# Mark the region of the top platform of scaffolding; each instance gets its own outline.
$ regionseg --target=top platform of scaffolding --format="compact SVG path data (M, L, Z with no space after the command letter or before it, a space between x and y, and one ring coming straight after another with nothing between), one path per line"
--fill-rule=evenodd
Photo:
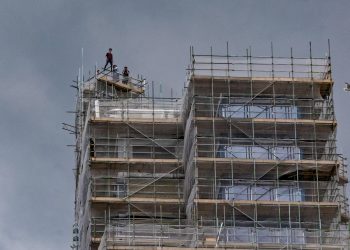
M91 92L95 91L99 89L97 85L99 83L106 86L111 87L118 91L123 92L129 92L140 95L144 93L144 87L146 83L145 79L138 79L131 77L124 77L117 72L106 70L103 71L98 73L93 77L84 82L83 89L86 92Z
M212 51L208 54L195 54L191 47L191 61L188 69L188 73L187 77L189 86L187 95L192 96L241 97L246 96L254 99L259 98L273 98L286 97L293 100L312 99L316 99L320 102L330 98L333 84L331 68L331 60L329 56L321 57L311 57L311 45L310 48L310 57L294 57L292 53L290 57L282 57L268 56L252 56L248 50L246 55L230 55L227 51L227 54L214 54Z

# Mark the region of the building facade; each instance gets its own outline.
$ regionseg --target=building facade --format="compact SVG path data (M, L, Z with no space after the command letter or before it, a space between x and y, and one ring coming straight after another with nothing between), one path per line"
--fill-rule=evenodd
M76 249L173 249L178 248L193 249L198 248L253 249L348 249L348 224L349 216L346 193L347 176L345 160L336 150L336 126L332 91L334 83L332 79L330 58L264 57L253 57L249 52L244 56L204 54L195 54L191 48L191 62L188 72L188 81L182 98L156 98L151 84L147 85L143 79L129 79L123 82L108 72L100 74L80 84L77 101L76 134L77 155L75 216L78 237L75 244Z

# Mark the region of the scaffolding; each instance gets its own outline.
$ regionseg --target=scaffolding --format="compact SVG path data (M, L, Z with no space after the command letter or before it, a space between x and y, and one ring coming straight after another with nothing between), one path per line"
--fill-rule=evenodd
M271 57L253 57L250 50L243 56L230 55L227 48L227 55L206 54L195 54L192 47L185 92L182 98L156 98L152 86L146 91L147 82L143 79L120 79L108 72L95 76L79 85L76 126L77 161L76 178L76 219L79 225L80 249L154 249L158 247L166 249L222 248L229 249L348 249L349 239L348 225L349 215L346 191L347 181L346 160L336 152L336 126L332 92L333 84L330 57L322 58L312 57L310 44L310 56L306 58L294 57L291 49L291 57L275 57L272 50Z

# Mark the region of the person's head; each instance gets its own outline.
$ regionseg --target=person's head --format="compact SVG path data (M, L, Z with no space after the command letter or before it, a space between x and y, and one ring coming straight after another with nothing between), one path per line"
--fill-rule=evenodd
M124 68L126 71L128 69L126 65Z
M112 52L112 48L109 48L109 52Z
M114 63L113 68L117 68L117 64L116 66Z
M100 70L97 70L97 74L101 73L100 72Z

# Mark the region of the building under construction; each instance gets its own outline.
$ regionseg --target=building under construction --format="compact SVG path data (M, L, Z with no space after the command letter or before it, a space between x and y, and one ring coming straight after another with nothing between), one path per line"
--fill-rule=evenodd
M210 51L206 54L197 54L191 49L186 86L182 98L165 98L155 97L153 85L142 79L124 78L112 72L106 71L78 84L76 123L76 153L75 236L72 249L191 249L214 248L237 249L348 249L349 237L348 231L349 215L346 192L347 176L345 159L336 152L336 123L332 91L333 85L330 56L318 58L312 56L310 47L310 54L302 58L293 56L292 50L290 57L253 57L249 49L244 56L230 55L227 48L227 53L219 55Z

